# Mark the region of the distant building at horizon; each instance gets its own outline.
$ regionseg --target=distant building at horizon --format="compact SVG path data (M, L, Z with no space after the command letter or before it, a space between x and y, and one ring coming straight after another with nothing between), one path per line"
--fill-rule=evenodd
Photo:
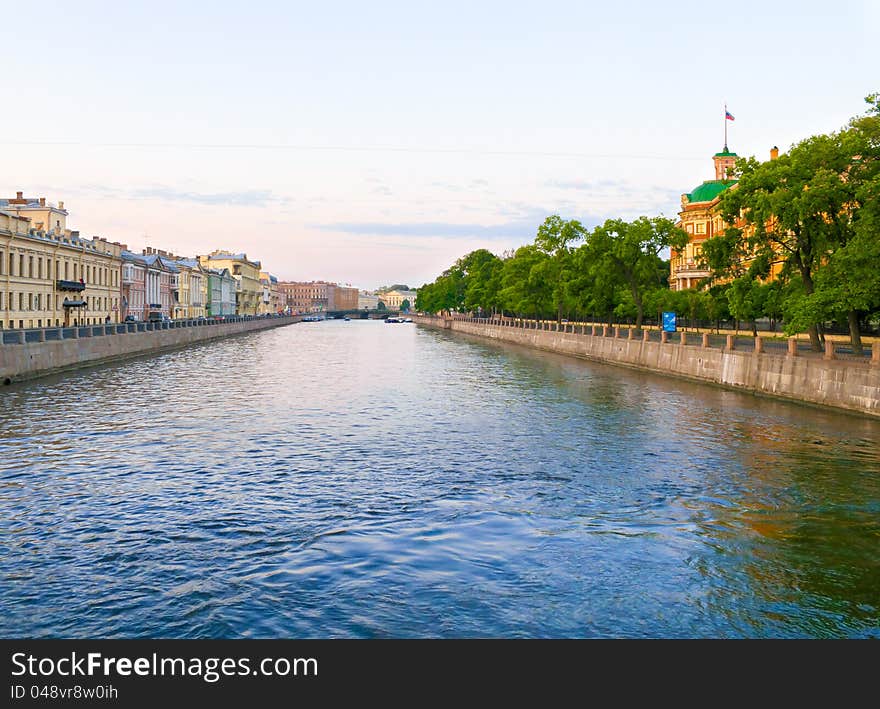
M348 286L342 286L336 283L321 281L309 282L278 282L278 291L284 294L284 301L287 308L294 312L326 312L331 311L354 310L358 309L358 289Z
M379 296L374 292L364 291L359 291L358 298L357 310L378 310Z
M379 299L385 304L388 309L399 309L406 300L410 308L414 306L417 294L417 291L407 290L391 290L393 291L381 292L378 295Z

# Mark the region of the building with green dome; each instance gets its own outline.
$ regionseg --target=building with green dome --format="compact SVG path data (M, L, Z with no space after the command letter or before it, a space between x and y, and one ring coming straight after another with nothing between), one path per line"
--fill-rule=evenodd
M681 209L677 226L687 232L689 240L684 250L672 250L669 282L671 290L682 290L694 287L711 275L709 270L700 264L700 256L703 242L714 234L720 232L724 227L717 207L722 193L735 185L737 181L731 177L738 156L725 145L723 150L713 156L715 171L715 179L704 181L690 192L681 195Z

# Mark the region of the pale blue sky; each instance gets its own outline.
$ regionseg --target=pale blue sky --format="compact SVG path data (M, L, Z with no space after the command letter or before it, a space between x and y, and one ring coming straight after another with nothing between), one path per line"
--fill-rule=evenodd
M11 197L16 190L67 203L72 227L141 248L146 244L190 255L221 247L245 251L283 279L331 279L369 288L396 281L420 285L475 247L499 252L530 241L544 216L556 212L592 223L610 217L677 213L680 194L713 175L710 157L723 143L723 102L737 118L729 126L731 150L764 158L773 144L783 149L807 135L836 129L864 109L863 96L880 88L880 61L876 47L880 21L880 0L856 2L582 2L253 2L245 3L2 2L5 103L0 124L0 194Z

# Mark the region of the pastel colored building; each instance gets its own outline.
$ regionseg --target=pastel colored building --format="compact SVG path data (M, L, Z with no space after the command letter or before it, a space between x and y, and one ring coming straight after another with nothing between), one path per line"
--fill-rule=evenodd
M173 317L178 300L177 293L179 278L179 270L168 253L148 247L142 254L146 267L145 292L147 319L153 313Z
M357 306L358 310L378 310L379 296L374 293L366 291L360 291L358 295L358 304Z
M122 267L122 310L121 314L123 319L130 316L139 321L146 320L148 310L146 306L146 280L147 264L142 255L125 250L121 253Z
M54 206L44 198L27 198L20 191L14 198L0 199L0 328L34 328L63 325L97 324L120 321L122 245L99 237L88 239L67 228L67 211L61 202Z
M207 313L210 317L235 315L236 310L236 281L227 269L207 269L208 294L207 299Z
M177 301L174 306L173 318L190 318L205 317L206 311L207 276L206 271L195 258L176 258L173 263L179 270L177 292Z
M260 261L251 261L245 253L235 253L219 250L215 250L209 254L197 257L202 267L210 269L227 269L236 282L236 313L240 315L259 315L263 294L263 288L260 280L261 266Z
M393 291L380 292L378 295L380 300L385 304L388 309L395 310L400 309L405 300L411 309L414 305L417 295L417 291L391 290Z
M715 179L704 181L691 192L682 194L679 220L676 225L688 234L688 242L683 250L671 249L669 285L672 290L681 290L697 287L713 274L702 259L702 248L706 240L722 233L727 226L720 214L720 204L723 193L729 189L735 189L738 181L732 177L737 155L725 145L723 150L713 156ZM771 264L769 280L776 278L781 270L781 262ZM778 150L775 146L770 152L770 160L778 158Z

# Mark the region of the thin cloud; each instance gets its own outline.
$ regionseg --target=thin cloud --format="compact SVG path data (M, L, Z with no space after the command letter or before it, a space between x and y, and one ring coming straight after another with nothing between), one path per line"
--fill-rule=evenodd
M532 239L540 222L532 219L522 219L493 225L438 222L338 222L312 225L316 229L357 235L376 236L440 237L466 237L490 239Z
M252 190L217 192L201 192L178 189L163 185L155 185L138 187L120 188L102 185L86 184L78 188L66 188L65 192L107 199L174 202L214 206L266 207L272 205L283 205L293 203L292 199L278 195L269 190Z
M252 190L210 193L183 191L167 187L150 187L131 190L130 194L132 199L142 199L191 203L215 206L225 205L232 206L245 206L262 207L286 201L273 194L270 190Z

